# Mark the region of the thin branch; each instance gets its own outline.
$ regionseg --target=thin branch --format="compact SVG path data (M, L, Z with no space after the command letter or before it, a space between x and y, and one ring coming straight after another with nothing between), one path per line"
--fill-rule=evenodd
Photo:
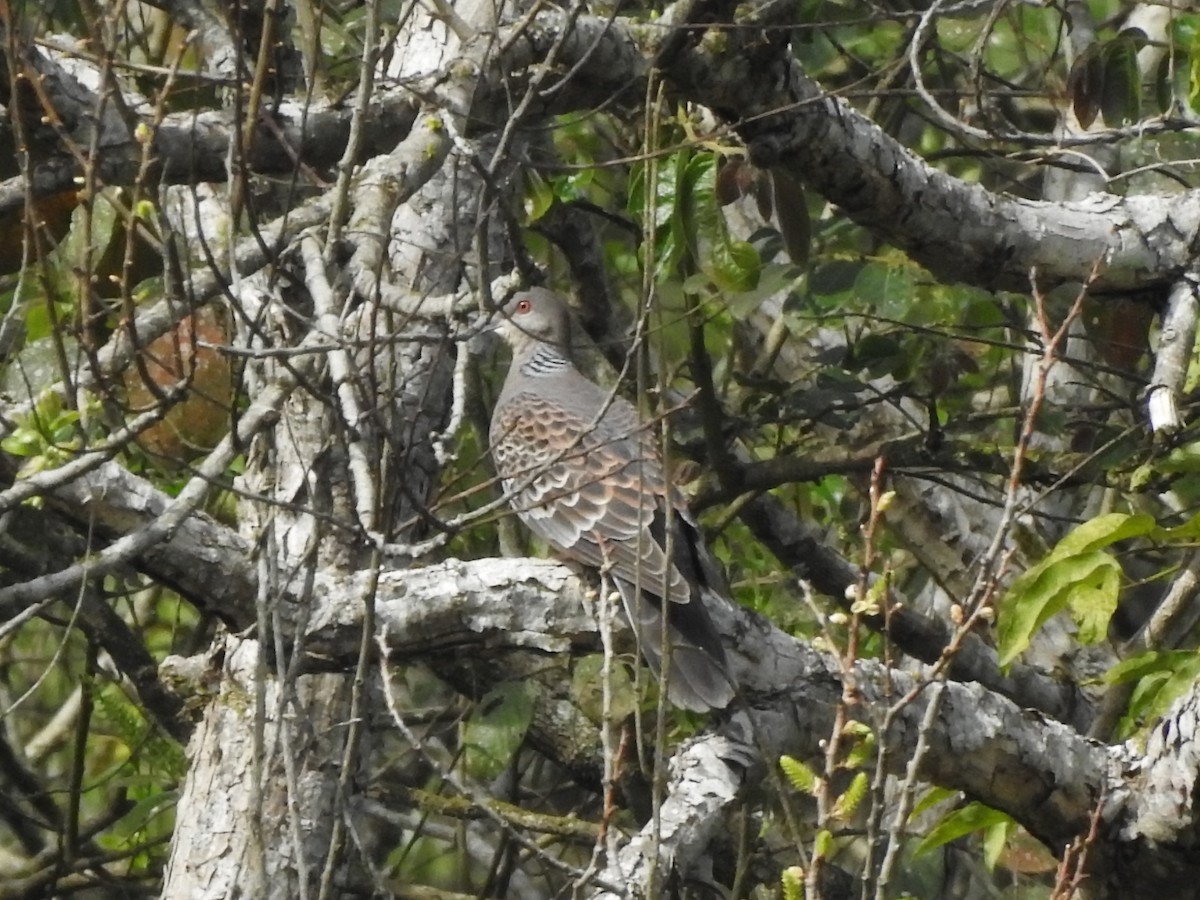
M1147 411L1150 427L1153 432L1168 436L1178 431L1183 425L1178 409L1178 398L1182 396L1190 361L1194 350L1200 306L1197 293L1200 282L1200 276L1188 272L1172 286L1163 318L1153 373L1147 395Z
M325 258L315 238L310 235L301 239L300 246L305 266L306 282L313 300L315 316L312 333L334 341L338 346L326 355L342 421L346 429L346 440L354 499L354 507L358 522L366 535L374 534L379 506L379 491L368 454L368 441L363 433L369 422L360 405L353 381L354 365L346 348L340 344L342 323L327 275Z

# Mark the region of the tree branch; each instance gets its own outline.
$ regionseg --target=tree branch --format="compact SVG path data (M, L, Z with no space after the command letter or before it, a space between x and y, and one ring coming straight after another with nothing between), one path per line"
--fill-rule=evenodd
M731 3L702 3L711 32L688 25L691 35L679 52L663 62L666 76L684 96L710 108L736 129L749 146L752 163L762 168L781 167L840 207L851 219L910 255L943 281L969 283L988 289L1028 290L1028 271L1036 268L1041 285L1087 281L1098 259L1107 261L1104 273L1092 283L1094 292L1165 287L1190 266L1192 237L1200 230L1200 193L1193 191L1171 196L1117 196L1097 194L1081 202L1037 202L994 193L931 168L864 116L808 78L783 43L763 41L760 29L743 27L747 12ZM764 2L756 11L780 8Z
M1155 357L1154 369L1147 395L1147 409L1150 427L1153 431L1169 435L1179 430L1182 425L1177 406L1178 399L1182 394L1190 359L1194 350L1200 304L1197 298L1197 275L1189 272L1172 286L1162 321L1158 348Z

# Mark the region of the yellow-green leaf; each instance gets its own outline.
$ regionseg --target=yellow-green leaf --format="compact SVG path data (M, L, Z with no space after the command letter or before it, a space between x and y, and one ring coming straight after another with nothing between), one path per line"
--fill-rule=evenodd
M853 778L850 784L834 804L833 812L834 818L846 819L853 815L866 795L870 784L869 775L864 771L859 771Z
M1006 814L977 802L971 802L948 814L930 831L914 850L914 857L918 857L961 837L1011 820Z
M1009 664L1028 646L1034 634L1051 616L1077 601L1090 609L1089 628L1095 629L1097 610L1110 603L1114 608L1119 585L1120 567L1113 557L1099 549L1064 558L1049 559L1018 580L1001 602L997 631L1001 666Z
M1116 542L1160 532L1152 516L1113 513L1099 516L1080 525L1060 541L1045 559L1017 578L999 604L998 635L1000 663L1007 666L1025 649L1036 632L1052 615L1069 606L1081 627L1081 640L1094 642L1104 636L1119 595L1121 570L1119 564L1103 549Z
M803 900L805 893L804 883L805 875L804 870L798 866L792 866L784 869L781 878L784 900Z
M993 871L1008 841L1010 832L1016 824L1006 817L1004 821L996 822L985 830L983 842L984 856L984 864L988 871Z
M528 168L525 172L524 210L527 224L531 224L541 219L549 211L555 200L554 190L534 168Z
M1150 534L1156 529L1156 521L1152 516L1145 514L1110 513L1098 516L1078 526L1062 539L1049 556L1050 560L1109 546L1119 541Z
M780 757L780 766L793 788L804 793L812 794L818 778L811 768L801 761L786 755Z

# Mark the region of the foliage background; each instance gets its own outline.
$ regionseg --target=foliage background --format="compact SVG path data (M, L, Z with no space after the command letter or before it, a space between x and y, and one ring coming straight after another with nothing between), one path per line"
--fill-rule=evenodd
M1195 516L1199 492L1190 341L1178 394L1183 421L1152 435L1144 406L1175 269L1134 272L1096 254L1089 281L948 257L905 214L838 208L848 189L749 152L746 137L770 118L693 103L694 86L617 72L612 85L582 83L560 64L532 77L540 109L504 116L437 90L476 63L506 65L482 26L437 81L395 74L418 49L410 21L425 8L381 0L364 4L23 4L3 7L6 119L0 252L4 410L0 630L2 896L155 894L164 886L188 739L207 704L270 705L217 692L213 649L232 625L269 631L261 614L232 622L213 597L158 574L139 551L89 570L89 557L125 533L87 505L127 482L90 483L80 501L63 500L72 461L105 458L169 498L194 499L216 524L247 529L247 498L327 515L322 562L378 571L361 507L325 509L300 489L281 501L243 478L257 451L237 434L263 388L248 372L270 356L266 313L247 304L239 280L266 266L267 288L291 303L295 335L322 320L301 231L319 235L329 283L345 294L358 233L341 191L415 130L451 129L448 153L472 173L452 214L473 238L437 264L463 267L452 288L421 288L417 271L391 273L413 294L453 300L372 335L424 341L455 367L450 412L432 412L438 469L417 451L385 466L378 528L422 563L538 554L497 502L486 446L486 418L504 370L503 353L471 324L501 269L571 292L596 350L590 364L658 414L671 409L669 453L741 603L823 654L840 673L873 659L935 684L966 640L993 646L1002 665L1027 666L1071 694L1070 708L1046 713L1103 742L1135 741L1195 683ZM876 124L881 146L907 146L939 176L1006 196L1059 203L1095 192L1161 198L1189 191L1195 162L1199 17L1177 9L1146 23L1121 4L873 4L809 0L779 18L746 16L763 45L781 45L810 80ZM565 675L574 704L611 723L640 710L639 752L603 747L608 770L580 773L530 737L539 708L527 678L456 677L414 652L383 672L408 733L378 722L354 853L366 860L354 890L412 896L548 896L566 888L610 832L636 832L666 757L707 723L667 710L655 724L656 688L627 664L599 697L594 639ZM1066 896L1082 864L976 798L877 766L885 719L846 724L861 702L850 681L823 752L789 751L734 813L712 876L740 896L850 896L844 882L864 872L865 896ZM335 363L296 375L353 468L358 435L338 399L347 383L373 409L368 362L339 377ZM879 624L897 599L947 638L932 651L884 636ZM508 822L547 836L540 856L506 831L473 827L479 811L456 805L461 787ZM652 5L619 9L621 21L652 34L690 11ZM231 241L260 234L259 263L228 277ZM476 29L475 16L436 3L430 28ZM165 298L179 324L145 340L137 332ZM702 38L716 54L738 34L737 14ZM165 150L178 120L192 137L186 160ZM356 358L366 339L334 331L327 340ZM634 759L644 780L603 787ZM73 561L82 574L52 585L44 578ZM567 16L617 16L598 5L571 7ZM797 524L804 542L788 544L777 522ZM228 125L228 154L205 142ZM207 295L195 285L207 274L223 286Z

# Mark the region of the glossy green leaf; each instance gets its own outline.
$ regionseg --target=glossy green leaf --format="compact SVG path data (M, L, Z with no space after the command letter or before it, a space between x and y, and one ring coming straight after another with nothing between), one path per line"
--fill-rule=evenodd
M677 203L672 217L673 227L679 229L679 239L684 242L695 260L699 263L704 243L721 243L724 237L723 223L716 194L715 167L715 158L713 154L680 152L677 156Z
M704 269L719 290L729 292L753 291L757 285L762 263L756 249L749 243L737 241L724 241L715 244L708 262Z
M919 857L961 837L1011 820L1006 814L976 802L971 802L948 814L926 835L913 851L914 857Z
M1105 45L1101 52L1103 71L1103 84L1100 101L1105 123L1111 127L1127 124L1138 120L1141 116L1140 103L1140 74L1137 58L1137 39L1124 33Z
M679 247L670 225L670 219L675 203L675 168L671 166L661 166L655 170L656 178L653 184L648 184L648 168L643 165L635 168L631 176L628 197L628 211L639 221L645 221L649 216L654 222L656 242L653 248L655 272L661 278L663 274L672 272L677 264Z

